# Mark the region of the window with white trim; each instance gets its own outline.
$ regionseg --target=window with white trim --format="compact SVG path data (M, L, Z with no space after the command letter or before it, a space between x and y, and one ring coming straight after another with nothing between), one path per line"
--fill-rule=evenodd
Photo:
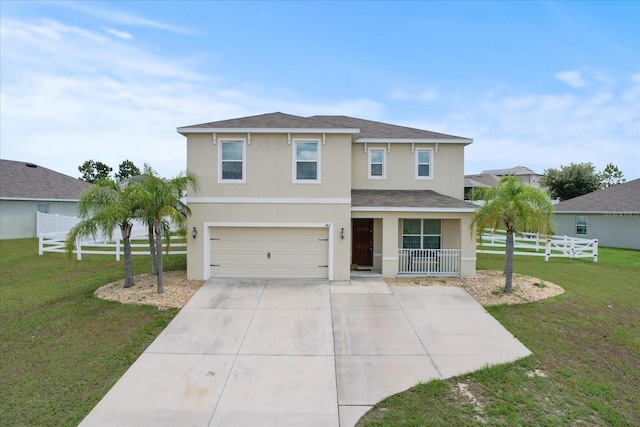
M440 249L442 236L440 219L403 219L402 244L402 249Z
M368 153L368 179L385 179L386 175L386 150L383 148L369 148Z
M294 140L293 147L293 182L300 183L319 183L321 171L320 164L320 140L299 139L301 140Z
M579 235L586 235L587 233L587 221L586 216L576 216L576 234Z
M246 148L244 140L240 139L238 140L219 140L219 147L218 182L227 183L246 183Z
M428 148L419 148L415 150L415 179L432 179L433 174L432 153L433 155L432 149Z

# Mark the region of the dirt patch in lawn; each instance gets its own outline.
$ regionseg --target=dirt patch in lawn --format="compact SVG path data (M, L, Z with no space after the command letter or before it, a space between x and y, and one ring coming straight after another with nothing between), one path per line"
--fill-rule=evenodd
M392 286L457 286L465 288L469 294L484 306L507 304L517 304L533 302L559 295L565 292L559 285L533 277L517 274L513 274L513 292L507 294L503 292L505 284L505 277L501 271L491 270L478 270L474 278L430 277L414 277L390 279L386 279L387 285Z
M205 280L189 280L186 275L186 271L170 271L164 273L164 290L163 294L157 294L157 276L149 274L135 276L134 280L135 286L128 288L124 288L124 279L110 283L99 288L94 292L95 296L102 299L124 303L146 305L154 305L161 309L174 308L182 308L202 285Z

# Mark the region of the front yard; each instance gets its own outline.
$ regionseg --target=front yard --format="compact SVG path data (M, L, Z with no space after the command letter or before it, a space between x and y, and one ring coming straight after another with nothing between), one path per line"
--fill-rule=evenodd
M382 401L362 419L357 426L483 426L578 426L640 426L640 283L640 253L636 251L601 248L598 264L587 260L552 259L549 263L535 257L516 257L515 271L559 284L566 290L565 294L532 304L495 306L486 308L493 315L533 352L533 356L514 363L490 368L468 375L444 381L433 381ZM500 270L504 258L494 255L479 255L478 269Z
M460 378L431 382L382 401L359 423L363 426L520 425L640 425L640 283L640 252L601 248L599 263L584 260L554 259L547 263L538 258L520 257L516 259L515 271L555 283L565 288L566 294L531 304L494 306L486 308L535 354L519 362L486 369ZM95 298L92 293L101 286L122 278L122 265L105 256L87 256L80 263L55 253L38 257L36 239L0 241L0 426L77 425L176 314L175 309L161 310L151 306L125 305ZM479 255L478 269L501 270L503 258L493 255ZM167 259L167 270L185 269L185 256L177 255ZM134 257L135 275L149 272L149 258Z

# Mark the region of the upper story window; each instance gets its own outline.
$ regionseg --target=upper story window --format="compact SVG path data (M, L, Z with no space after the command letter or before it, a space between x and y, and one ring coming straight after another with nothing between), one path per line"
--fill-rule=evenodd
M576 216L576 234L579 235L586 235L587 233L587 221L586 216Z
M293 144L293 182L300 183L319 183L321 170L320 165L320 142L317 140L304 140L295 140Z
M432 149L428 148L417 148L415 151L415 179L433 179L433 173Z
M246 149L244 140L221 140L219 144L218 182L229 183L246 183Z
M369 164L368 173L368 179L385 179L386 175L386 152L384 148L370 148L368 152L368 160Z

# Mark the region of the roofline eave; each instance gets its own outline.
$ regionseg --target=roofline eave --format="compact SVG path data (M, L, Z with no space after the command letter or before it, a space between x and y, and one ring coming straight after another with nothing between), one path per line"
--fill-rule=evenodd
M463 138L451 138L447 139L439 138L359 138L354 141L356 143L445 143L443 144L451 143L460 144L460 143L468 145L473 143L473 139Z
M264 134L271 133L294 133L298 134L305 133L345 134L355 134L360 133L360 129L352 128L226 128L204 127L178 127L177 132L185 136L189 134L226 133L260 133Z

